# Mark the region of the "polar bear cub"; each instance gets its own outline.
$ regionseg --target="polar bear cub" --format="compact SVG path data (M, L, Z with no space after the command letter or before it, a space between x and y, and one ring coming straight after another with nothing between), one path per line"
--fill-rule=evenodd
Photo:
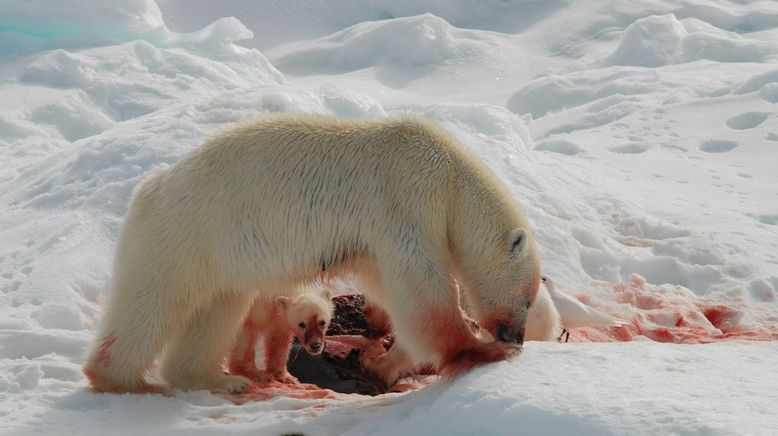
M298 380L287 371L287 362L292 341L297 338L304 349L311 355L318 355L323 351L325 343L325 335L331 319L333 307L329 289L322 292L305 292L292 298L285 296L277 296L271 305L264 304L261 297L253 303L235 345L230 353L228 366L231 374L244 376L254 381L263 382L273 380L285 383L298 383ZM255 363L256 345L260 335L262 337L265 369L258 369Z

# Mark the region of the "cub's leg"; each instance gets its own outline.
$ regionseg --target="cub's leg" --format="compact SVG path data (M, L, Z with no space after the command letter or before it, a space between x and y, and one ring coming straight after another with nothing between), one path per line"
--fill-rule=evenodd
M265 361L265 366L268 373L270 373L275 380L284 383L295 384L299 383L298 379L291 375L287 369L287 363L294 336L288 325L286 317L286 313L279 300L275 300L272 304L273 308L271 314L272 322L268 323L268 328L263 332Z
M243 376L258 382L268 382L274 377L267 371L256 367L256 345L261 333L268 330L269 324L272 320L272 304L270 300L260 296L255 299L241 328L236 341L229 354L228 361L228 366L230 374Z

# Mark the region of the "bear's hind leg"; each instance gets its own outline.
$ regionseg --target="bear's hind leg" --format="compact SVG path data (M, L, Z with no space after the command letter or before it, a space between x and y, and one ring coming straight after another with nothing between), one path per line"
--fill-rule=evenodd
M247 292L237 292L230 294L222 294L206 305L193 317L186 330L176 337L164 354L160 367L160 372L165 380L173 387L185 390L207 389L217 392L240 393L252 383L244 376L224 374L223 362L234 343L239 329L244 320L255 294Z
M183 306L179 303L174 308L164 297L150 302L131 293L114 291L114 295L109 302L105 313L100 322L97 339L88 351L84 363L84 374L89 378L92 388L98 392L166 393L165 387L147 383L145 374L170 337L178 333L194 310L194 306Z

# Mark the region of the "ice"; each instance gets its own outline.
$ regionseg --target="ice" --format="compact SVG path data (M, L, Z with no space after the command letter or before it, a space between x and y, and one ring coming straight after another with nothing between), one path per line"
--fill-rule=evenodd
M92 0L64 0L53 3L44 3L33 1L5 2L0 20L0 54L33 52L38 50L62 47L80 47L94 45L103 45L143 38L162 41L168 34L162 15L156 3L152 0L125 0L109 3Z
M238 433L277 434L777 434L775 361L778 356L778 179L775 168L778 133L778 3L698 0L621 2L505 1L440 1L286 0L213 2L206 0L64 0L55 2L3 1L0 10L0 295L0 426L6 434L227 434ZM201 391L162 396L96 394L89 391L79 365L109 291L113 251L131 193L144 176L175 163L211 133L234 122L272 112L310 112L365 119L413 111L438 122L495 171L527 213L541 254L543 269L563 291L602 312L630 321L625 327L574 329L570 344L528 343L518 359L476 369L458 379L402 394L322 400L278 397L236 405L227 398Z

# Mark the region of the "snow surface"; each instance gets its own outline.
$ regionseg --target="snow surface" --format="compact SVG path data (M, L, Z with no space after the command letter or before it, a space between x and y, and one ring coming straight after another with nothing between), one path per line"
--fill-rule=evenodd
M778 3L770 1L664 0L570 2L553 0L312 1L98 0L0 1L0 294L0 434L198 433L305 434L778 434L776 362L778 358L778 150ZM147 173L177 161L209 133L236 120L277 111L318 112L363 119L412 110L441 123L491 166L525 208L540 246L544 270L561 289L599 310L632 322L622 328L574 330L569 344L529 343L520 358L477 369L452 382L375 398L303 399L280 397L236 405L227 398L200 391L163 396L91 394L79 364L107 294L113 250L132 189Z

